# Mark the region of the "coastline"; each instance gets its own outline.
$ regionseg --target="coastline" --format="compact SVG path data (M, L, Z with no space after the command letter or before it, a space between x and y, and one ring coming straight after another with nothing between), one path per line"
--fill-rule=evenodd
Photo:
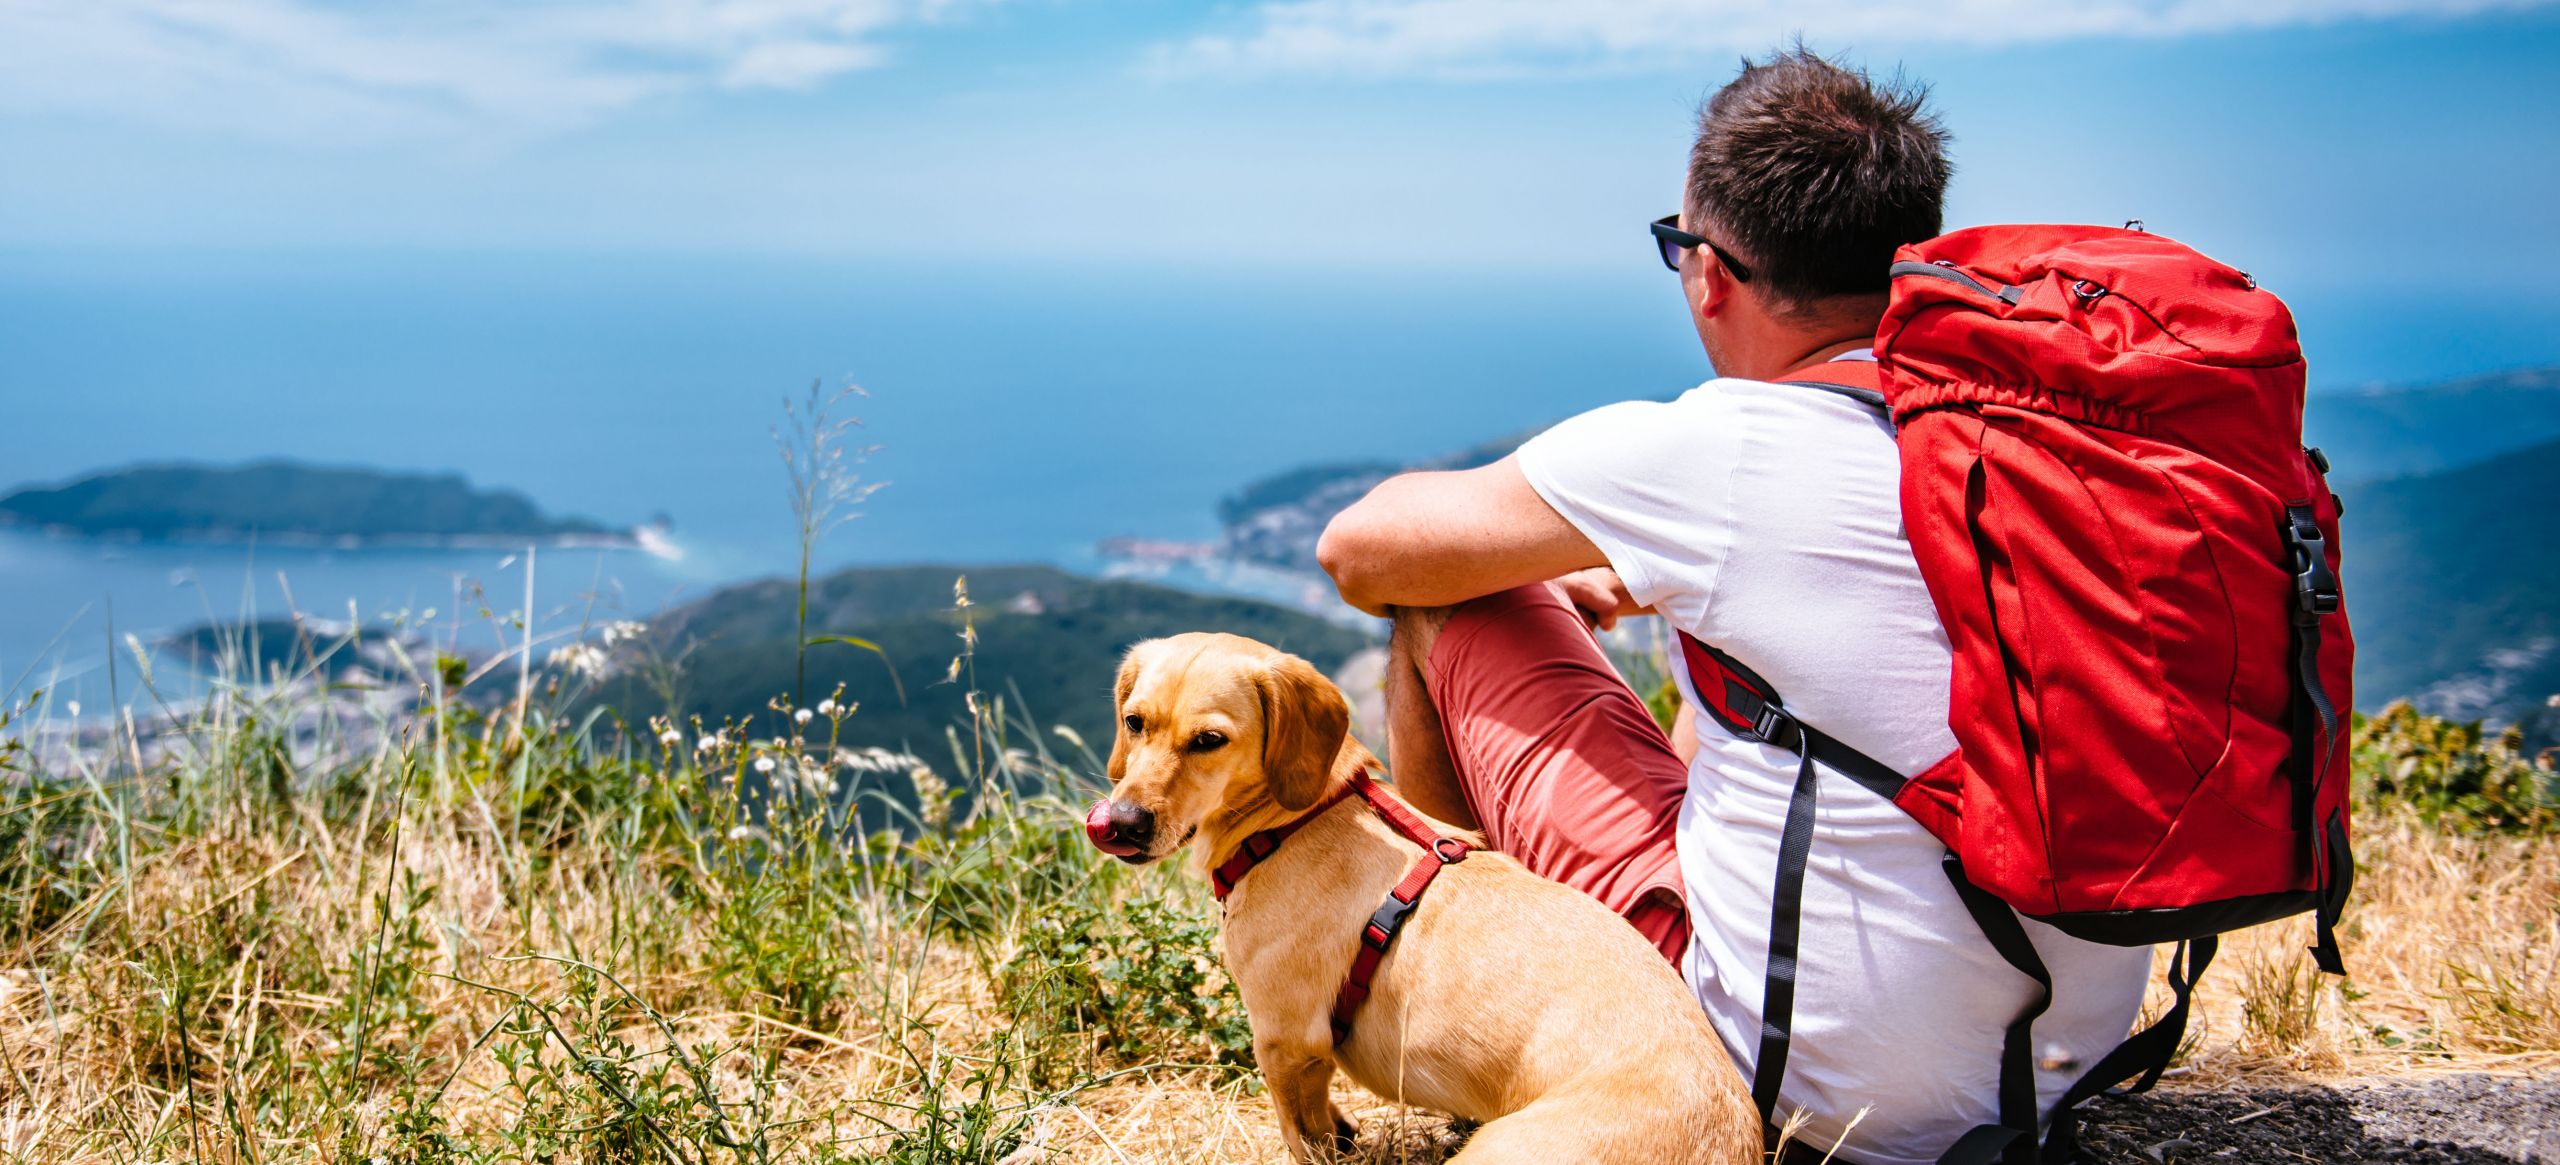
M603 530L538 533L438 534L405 533L335 534L206 528L164 533L127 529L90 530L67 525L14 522L0 515L0 530L40 536L54 541L122 546L233 548L264 546L300 550L421 550L432 551L550 549L634 550L667 560L681 560L683 553L664 527L646 526L620 531Z

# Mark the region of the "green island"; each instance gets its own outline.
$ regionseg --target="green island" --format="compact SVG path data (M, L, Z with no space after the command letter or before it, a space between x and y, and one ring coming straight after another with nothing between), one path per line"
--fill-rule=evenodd
M21 488L0 498L0 524L71 536L138 541L303 543L348 546L442 546L538 542L637 546L636 533L583 518L548 514L520 492L475 487L459 474L407 472L270 460L235 466L149 464L102 472L56 486Z

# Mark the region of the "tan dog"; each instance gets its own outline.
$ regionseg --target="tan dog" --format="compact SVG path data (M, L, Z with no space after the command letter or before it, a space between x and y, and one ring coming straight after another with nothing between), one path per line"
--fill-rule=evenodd
M1444 867L1387 953L1347 1041L1336 1047L1327 1019L1368 917L1422 853L1354 796L1309 821L1243 879L1225 903L1221 948L1250 1015L1256 1053L1292 1160L1310 1163L1351 1147L1356 1131L1327 1093L1336 1065L1379 1096L1484 1122L1452 1165L1590 1163L1736 1165L1761 1159L1761 1126L1741 1078L1681 978L1639 934L1598 902L1486 850ZM1114 796L1088 820L1095 843L1133 863L1163 859L1196 839L1204 872L1252 834L1296 819L1376 759L1347 735L1348 709L1340 690L1309 664L1250 638L1191 633L1136 645L1117 674L1116 702L1121 721L1109 763Z

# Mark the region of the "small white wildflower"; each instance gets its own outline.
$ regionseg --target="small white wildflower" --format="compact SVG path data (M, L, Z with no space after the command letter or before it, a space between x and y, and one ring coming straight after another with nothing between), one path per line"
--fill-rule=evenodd
M591 644L576 641L556 649L549 655L549 663L571 673L591 678L601 678L607 670L607 659L604 652Z
M756 772L769 774L776 766L775 760L770 755L756 757L753 765Z
M683 737L683 732L670 726L660 734L659 739L662 744L671 748L681 744Z
M647 629L645 624L632 621L616 621L604 627L601 637L604 644L609 647L619 643L639 638Z
M805 725L811 721L813 714L809 708L797 709L793 715L795 723Z
M798 778L805 792L814 796L831 794L836 787L829 766L802 757L797 764Z
M838 707L835 701L831 699L823 699L817 707L818 715L833 717L836 713Z
M81 713L81 705L79 701L75 700L69 700L65 705L68 715L73 718L79 717Z
M708 753L722 746L725 742L719 732L715 731L700 738L696 746L697 752Z
M739 824L731 828L726 835L727 839L731 841L741 841L765 836L763 831L751 825Z

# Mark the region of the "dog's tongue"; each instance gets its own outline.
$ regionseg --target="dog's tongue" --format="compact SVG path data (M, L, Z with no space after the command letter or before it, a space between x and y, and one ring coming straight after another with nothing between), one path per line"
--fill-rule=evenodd
M1091 843L1101 851L1114 856L1127 856L1139 852L1137 847L1115 839L1109 816L1108 802L1096 802L1085 817L1085 830Z

